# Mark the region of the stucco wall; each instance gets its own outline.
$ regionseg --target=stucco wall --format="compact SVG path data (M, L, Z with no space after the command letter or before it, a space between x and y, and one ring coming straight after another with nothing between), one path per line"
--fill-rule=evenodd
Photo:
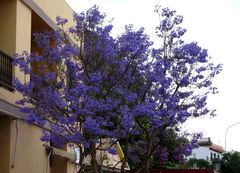
M18 53L23 53L21 52L26 51L30 52L31 48L31 27L32 13L31 9L26 6L21 0L17 0L17 11L16 30L16 48L15 52ZM28 77L23 73L18 70L20 69L15 69L15 76L22 81L26 82L27 80L28 82L29 77Z
M73 173L75 166L71 162L71 161L65 158L55 155L49 156L47 151L40 139L42 132L41 128L35 125L30 125L23 121L24 120L14 119L1 115L0 116L0 173ZM62 149L66 151L66 147Z
M5 138L4 139L0 138L0 173L45 173L49 162L47 153L40 140L41 134L42 133L41 128L34 125L30 125L22 120L14 119L0 115L0 136ZM1 24L0 33L0 50L1 50L11 56L15 53L20 53L25 50L31 52L32 15L33 13L31 6L26 5L26 0L0 0L0 20ZM71 21L73 11L64 0L28 0L33 2L54 22L57 15L70 19L70 26L72 23L72 19ZM63 158L58 158L48 170L48 173L54 173L54 169L59 173L59 170L64 173L68 173L68 170L73 170L73 165L67 160ZM9 103L15 104L15 101L20 99L21 95L16 92L11 92L0 86L0 98ZM14 75L23 82L29 81L29 77L16 68L13 69Z
M1 0L0 3L0 21L1 25L0 32L0 50L1 50L9 55L12 55L15 51L15 47L16 29L16 0Z
M11 56L15 53L20 53L25 50L30 52L31 44L31 9L30 9L20 0L2 0L4 1L0 1L0 20L1 24L0 37L0 50L1 50ZM10 91L0 87L0 98L10 103L15 104L15 102L21 98L21 96L19 93ZM22 72L21 73L19 69L14 67L13 70L13 75L23 82L28 80L30 78ZM11 16L9 17L5 17L9 15Z
M12 161L11 165L15 166L11 169L10 173L41 173L46 172L47 164L48 164L47 155L48 155L44 147L43 148L43 144L40 140L41 134L42 133L41 128L38 127L34 125L30 125L25 122L21 120L12 120L11 123L11 144L10 157ZM16 149L15 147L16 144Z
M69 23L67 24L66 28L73 25L72 15L73 11L65 1L66 0L50 0L52 1L46 0L0 0L0 20L1 24L0 37L0 50L1 50L11 56L15 53L20 53L25 50L31 52L31 36L32 32L31 30L32 20L31 22L33 12L31 12L35 10L36 14L40 15L47 24L51 23L55 23L56 16L60 15L61 16L68 19ZM21 98L20 94L16 92L14 93L0 87L0 98L10 103L15 104L15 102ZM18 68L14 68L13 71L14 76L24 82L29 81L29 76L24 74L25 73L20 72ZM46 15L48 20L47 22Z
M12 56L15 52L16 44L15 46L16 38L16 5L16 0L1 0L0 3L0 21L1 25L0 34L0 50L11 56L11 54ZM5 89L0 87L0 98L13 102L12 95L13 94L9 91Z
M59 157L61 156L53 155L51 158L51 173L67 173L67 159L65 158Z
M68 22L67 27L72 26L73 24L72 16L73 12L72 8L67 4L65 0L50 0L52 1L46 0L33 0L34 3L43 10L43 11L49 18L52 22L56 22L56 16L60 16L68 19L69 20L69 24ZM40 15L41 12L34 11L42 17L44 17ZM27 3L28 3L29 0L22 0ZM48 23L47 20L46 22ZM33 4L32 2L31 4Z
M5 173L9 173L10 165L10 119L7 117L0 115L0 172Z

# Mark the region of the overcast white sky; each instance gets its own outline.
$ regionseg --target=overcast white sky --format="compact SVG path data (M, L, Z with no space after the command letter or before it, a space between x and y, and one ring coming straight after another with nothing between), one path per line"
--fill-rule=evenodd
M155 27L158 23L158 16L153 12L155 5L160 5L164 7L168 7L176 10L178 14L183 15L184 19L183 25L187 30L185 41L197 41L201 47L207 48L214 62L223 64L223 71L214 81L216 86L218 86L220 93L214 96L209 99L209 106L217 109L217 116L213 118L206 117L189 121L186 125L186 128L193 132L203 131L205 137L210 137L214 143L222 145L224 148L225 132L228 126L235 123L240 122L240 91L240 43L240 0L66 0L69 4L76 12L80 12L89 8L96 4L99 6L101 11L106 13L109 19L114 18L113 24L114 28L113 33L117 34L121 32L126 24L133 24L137 28L144 26L148 34L156 41L154 35ZM240 151L240 124L230 128L227 134L227 150L236 150Z

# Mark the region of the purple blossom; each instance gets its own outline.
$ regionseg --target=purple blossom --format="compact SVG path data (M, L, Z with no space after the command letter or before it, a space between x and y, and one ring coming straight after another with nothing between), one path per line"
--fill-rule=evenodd
M168 157L169 153L168 154L167 148L163 148L160 152L159 160L161 164L163 164L168 161Z
M63 25L67 23L69 21L65 18L62 18L59 16L56 17L57 25Z
M105 15L101 13L96 5L84 13L74 13L74 26L68 30L80 45L76 46L70 42L61 30L54 32L34 33L33 38L39 51L29 53L15 54L13 64L19 67L22 72L30 75L31 81L24 83L17 79L14 80L14 88L24 96L17 103L22 106L21 111L28 114L26 121L30 123L35 123L43 127L47 121L50 126L50 132L43 131L41 141L50 141L56 146L63 146L70 143L75 144L82 148L82 158L92 154L90 149L96 145L104 145L100 139L111 139L115 141L129 141L124 143L129 149L124 151L127 158L136 163L144 163L145 158L157 157L162 164L173 156L175 160L183 161L196 145L197 134L192 140L185 142L186 136L174 132L182 130L178 127L189 118L210 115L214 112L207 107L207 95L217 93L217 88L213 86L212 80L222 69L222 65L210 64L207 50L200 47L197 42L185 43L181 38L187 30L180 27L184 17L176 15L176 11L166 8L154 10L162 17L160 23L156 30L157 36L165 42L157 48L152 48L153 43L143 28L134 31L133 25L127 25L123 34L117 37L111 36L112 24L105 21ZM152 146L157 145L151 155L147 155L147 149L150 145L152 140ZM57 24L64 26L67 20L57 16ZM179 145L166 145L169 140L173 144L177 141L182 141ZM110 153L115 152L113 148L106 148ZM50 43L55 42L55 47Z
M117 155L117 151L115 147L110 147L108 150L109 153L115 155Z

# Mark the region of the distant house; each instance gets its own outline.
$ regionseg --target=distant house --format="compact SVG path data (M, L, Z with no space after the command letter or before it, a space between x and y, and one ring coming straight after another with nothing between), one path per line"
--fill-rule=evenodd
M208 138L204 138L199 141L199 147L195 149L192 151L192 155L189 158L203 159L206 160L221 159L222 155L223 152L225 151L222 146L218 145L213 143L209 137Z
M192 151L192 155L189 158L203 159L209 161L211 161L213 163L213 167L215 171L220 171L221 167L221 160L223 152L225 152L225 151L222 146L215 144L211 141L210 137L206 138L204 138L199 141L199 147L195 149Z

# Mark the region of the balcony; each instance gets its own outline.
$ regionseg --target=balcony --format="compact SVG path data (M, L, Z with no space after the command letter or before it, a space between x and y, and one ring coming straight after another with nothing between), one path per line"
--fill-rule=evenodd
M13 77L13 71L12 58L6 54L4 52L0 51L0 87L3 87L11 91L13 91L12 83Z

